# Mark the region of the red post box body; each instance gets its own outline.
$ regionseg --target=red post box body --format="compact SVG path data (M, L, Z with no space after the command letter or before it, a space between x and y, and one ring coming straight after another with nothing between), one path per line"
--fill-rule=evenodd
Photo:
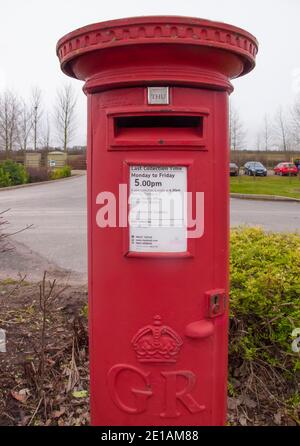
M58 53L65 73L85 81L85 89L88 99L88 224L89 246L89 304L92 425L224 425L226 418L228 298L229 193L228 97L232 89L229 79L248 73L254 66L257 44L253 36L237 28L205 20L175 17L145 17L95 24L76 31L63 38L58 44ZM197 221L189 236L176 229L135 229L127 225L128 197L135 188L147 193L151 190L174 190L193 194L187 207L198 208ZM198 203L195 197L196 192L200 193Z

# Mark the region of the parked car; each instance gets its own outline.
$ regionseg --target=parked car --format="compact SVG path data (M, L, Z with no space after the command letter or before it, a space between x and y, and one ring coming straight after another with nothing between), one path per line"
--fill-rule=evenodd
M298 174L298 169L296 165L292 163L288 162L281 162L283 163L279 163L274 169L275 175L279 175L282 176L286 175L295 176Z
M230 176L238 176L239 174L239 166L238 168L237 164L233 163L230 163Z
M259 162L251 161L252 162L247 162L244 166L244 171L245 175L258 176L267 176L267 170L263 165L263 164Z

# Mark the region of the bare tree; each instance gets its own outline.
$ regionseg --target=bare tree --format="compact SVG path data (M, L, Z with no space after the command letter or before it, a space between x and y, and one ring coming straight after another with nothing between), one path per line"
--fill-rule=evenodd
M267 114L266 113L264 117L263 130L263 136L264 150L267 152L269 150L272 143L272 134L271 136L272 130L269 118Z
M42 93L39 87L35 87L32 89L31 100L31 114L32 118L33 148L35 150L37 149L39 133L39 128L42 115Z
M49 114L47 113L45 121L43 127L42 137L41 140L42 147L47 150L49 150L50 146L51 138L51 134L50 123Z
M236 108L231 104L230 109L230 113L229 117L230 121L230 146L233 151L239 150L243 148L245 142L246 132L244 127L244 123L242 121Z
M259 151L261 150L261 146L262 138L261 132L257 132L256 137L256 150Z
M18 124L17 128L18 140L19 145L21 149L22 150L26 151L27 149L29 139L32 128L32 118L30 110L29 110L27 105L23 99L20 104L20 108Z
M67 84L62 88L58 90L57 95L57 104L55 109L55 113L57 129L58 136L61 143L64 151L67 151L67 148L75 133L76 115L76 98L74 90L71 84Z
M288 121L287 116L284 111L282 107L283 106L280 106L277 112L275 117L275 121L273 127L274 137L277 145L279 149L284 151L285 152L289 151L290 143L290 130Z
M300 94L296 99L292 108L291 113L291 127L292 137L295 145L299 150L300 148Z
M18 132L19 106L19 102L17 97L12 91L6 90L0 97L0 142L2 149L4 149L8 158L9 152L13 150L14 146L17 141L18 137Z

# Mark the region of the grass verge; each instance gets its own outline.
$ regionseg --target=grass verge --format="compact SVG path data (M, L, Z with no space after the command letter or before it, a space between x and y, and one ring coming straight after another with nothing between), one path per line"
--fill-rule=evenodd
M273 195L292 198L300 199L300 177L280 177L276 176L260 177L238 176L240 177L231 177L230 182L230 192L233 193L248 194L269 195Z

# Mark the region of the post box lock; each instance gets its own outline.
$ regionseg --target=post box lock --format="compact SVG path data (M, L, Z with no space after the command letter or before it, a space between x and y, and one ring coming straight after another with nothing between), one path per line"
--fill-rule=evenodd
M208 316L211 318L215 318L220 316L224 314L226 309L226 295L225 290L221 289L216 289L218 290L213 290L206 293L207 298L208 302Z

